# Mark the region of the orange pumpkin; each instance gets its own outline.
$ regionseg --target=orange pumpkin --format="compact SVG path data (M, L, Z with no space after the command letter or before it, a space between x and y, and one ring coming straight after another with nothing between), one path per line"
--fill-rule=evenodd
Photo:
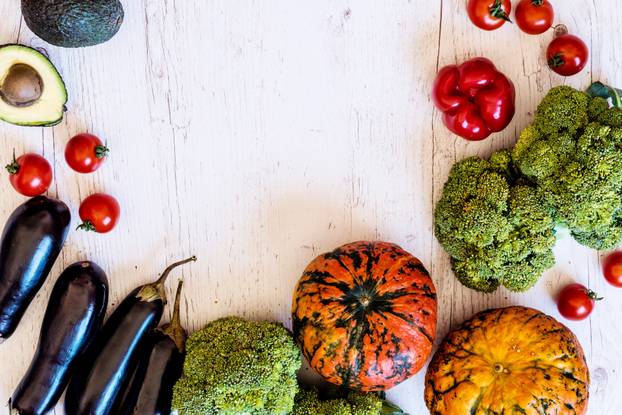
M437 305L435 287L426 270L419 260L396 245L382 242L355 242L319 256L307 267L297 286L293 302L293 326L295 339L312 367L331 383L364 392L385 390L405 380L421 369L431 352L436 330L436 315Z
M432 415L482 415L495 414L548 415L581 415L587 413L589 374L582 348L574 334L553 318L533 309L517 306L485 311L468 320L446 337L433 358L426 375L425 401Z

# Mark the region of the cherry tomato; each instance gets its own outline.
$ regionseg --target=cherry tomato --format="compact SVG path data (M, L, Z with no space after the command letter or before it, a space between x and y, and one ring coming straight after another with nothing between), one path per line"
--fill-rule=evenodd
M91 134L84 133L75 136L69 140L65 149L65 158L69 166L74 170L80 173L91 173L98 169L108 155L109 150L102 142L99 138Z
M49 187L52 181L53 174L51 166L45 158L37 154L31 153L23 155L16 159L14 154L12 162L5 167L10 174L10 182L17 192L25 196L33 197L44 193Z
M603 271L606 279L611 285L618 287L622 287L622 251L618 251L611 254L605 259L603 267Z
M115 226L118 220L120 213L120 207L116 199L109 195L101 193L96 193L86 198L81 204L79 210L79 215L83 223L77 228L87 231L94 231L98 233L106 233L112 230Z
M570 320L582 320L588 317L593 310L595 301L603 300L598 295L584 286L583 285L574 283L563 288L558 297L557 301L558 309L561 315Z
M562 34L558 36L549 44L546 55L549 67L555 72L563 76L571 76L580 72L586 65L589 55L589 51L586 45L581 39L576 36L568 34Z
M506 21L510 21L509 16L511 9L511 5L510 0L469 0L467 6L467 10L470 20L478 27L484 30L495 30L502 26Z
M517 6L515 12L515 20L520 29L526 33L534 35L541 34L548 30L552 26L554 18L554 10L551 4L548 0L521 0Z

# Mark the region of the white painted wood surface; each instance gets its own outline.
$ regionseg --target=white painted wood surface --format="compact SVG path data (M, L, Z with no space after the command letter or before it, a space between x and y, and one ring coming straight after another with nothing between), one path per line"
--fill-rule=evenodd
M569 324L586 350L592 376L590 414L615 415L622 409L622 290L608 286L601 275L598 254L565 239L556 248L558 263L528 294L518 295L501 290L488 296L464 288L453 278L447 258L432 235L432 211L452 163L469 155L488 155L491 151L511 144L519 131L529 123L535 106L551 86L562 84L585 87L594 79L622 86L620 57L622 14L617 0L555 0L557 22L564 22L590 46L592 54L588 69L568 80L548 71L542 54L552 34L532 38L510 24L491 34L472 27L464 11L465 0L319 0L311 2L278 0L125 0L126 21L119 35L106 45L80 50L61 49L44 44L21 21L18 0L0 1L0 43L18 42L45 48L65 78L70 96L66 121L52 129L0 126L0 156L8 162L12 150L42 152L56 168L51 193L71 205L76 226L79 201L94 191L106 191L118 197L124 213L118 229L107 235L72 232L54 270L27 313L16 334L0 348L0 401L5 402L30 363L51 286L63 268L76 260L89 258L101 264L109 275L113 306L137 285L153 279L166 263L196 253L200 261L176 273L186 280L183 319L192 330L215 318L232 314L258 319L274 319L290 324L290 297L300 273L312 258L343 243L366 238L397 242L421 259L430 270L439 293L439 339L454 325L485 308L515 304L529 305L559 318L552 296L566 281L577 280L606 296L588 321ZM481 143L468 143L448 133L429 100L430 85L439 66L479 55L490 57L517 84L517 115L507 130ZM109 162L96 174L81 176L70 171L63 158L64 146L69 137L86 130L106 139L113 151ZM414 415L427 413L422 397L423 372L389 392L390 398ZM0 181L0 223L22 201L5 178Z

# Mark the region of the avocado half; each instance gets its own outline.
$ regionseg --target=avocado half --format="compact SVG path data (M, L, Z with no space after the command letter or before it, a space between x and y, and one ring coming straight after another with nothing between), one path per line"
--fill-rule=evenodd
M70 48L92 46L108 41L117 33L121 26L124 18L123 6L119 0L22 0L21 7L24 19L29 28L38 36L49 43L58 46Z
M0 46L0 119L13 124L25 126L54 126L62 121L68 96L65 85L60 75L48 58L35 49L23 45L12 44Z

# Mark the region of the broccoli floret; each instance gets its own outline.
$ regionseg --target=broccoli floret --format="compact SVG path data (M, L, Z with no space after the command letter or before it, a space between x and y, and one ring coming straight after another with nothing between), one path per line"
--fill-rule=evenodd
M548 208L542 201L536 189L515 178L508 150L494 153L488 161L474 156L455 164L444 187L442 196L435 209L435 233L440 243L451 256L453 269L457 277L465 286L484 292L492 292L502 285L513 291L524 291L532 287L544 271L554 265L553 247L555 243L554 227L555 223Z
M551 89L546 96L538 106L534 123L537 129L542 133L546 135L556 135L564 132L573 133L584 127L588 122L588 105L590 101L590 97L584 93L567 86L559 86Z
M296 394L298 390L296 374L301 365L301 355L290 333L280 324L268 322L250 322L235 316L214 321L190 336L187 342L187 353L182 377L174 387L173 407L182 415L285 415L292 411Z
M338 397L327 399L322 399L316 390L301 390L296 398L294 410L291 415L379 415L388 414L392 415L403 414L403 412L396 407L384 401L379 395L374 393L366 394L351 392L342 398Z
M567 228L579 243L597 249L612 249L620 243L622 234L622 128L622 111L617 108L608 108L608 103L601 98L591 98L586 94L569 87L556 87L549 92L538 108L535 122L523 131L512 152L514 163L521 173L536 186L543 199L552 210L556 221Z
M622 109L614 107L608 109L605 111L601 112L598 116L593 118L599 123L607 125L611 127L622 127Z

